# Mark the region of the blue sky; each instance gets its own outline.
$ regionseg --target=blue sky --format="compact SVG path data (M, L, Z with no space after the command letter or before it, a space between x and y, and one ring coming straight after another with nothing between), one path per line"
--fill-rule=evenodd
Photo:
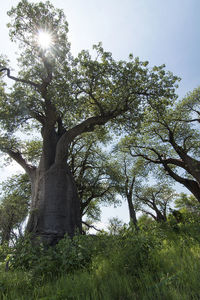
M127 59L131 52L135 56L139 56L141 60L148 60L151 65L155 65L166 64L166 68L182 78L178 92L179 96L182 97L200 84L200 1L195 0L102 0L51 0L55 7L64 9L69 25L69 39L72 45L72 51L74 55L82 49L91 49L92 45L101 41L105 49L113 53L114 58L119 59ZM7 54L11 61L15 62L15 45L10 44L6 24L9 20L5 12L20 1L14 0L8 0L1 3L0 20L0 33L1 37L0 50L0 54ZM102 221L106 222L107 218L113 215L117 215L127 221L128 219L128 211L126 205L124 205L114 212L112 208L104 210ZM0 175L3 179L3 172Z

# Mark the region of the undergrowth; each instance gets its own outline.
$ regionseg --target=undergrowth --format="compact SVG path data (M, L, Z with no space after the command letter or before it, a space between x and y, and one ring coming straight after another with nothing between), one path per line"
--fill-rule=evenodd
M189 235L182 227L177 231L167 225L154 225L150 228L141 230L137 232L130 228L125 228L117 235L77 236L72 240L66 237L55 248L46 248L38 243L33 247L29 238L23 238L14 249L1 248L0 291L1 295L0 299L14 299L25 300L30 299L53 300L77 299L104 300L154 299L168 300L172 299L177 300L200 299L200 244L196 234L196 226L194 237L191 229ZM4 271L6 257L5 253L10 249L9 258L9 271Z

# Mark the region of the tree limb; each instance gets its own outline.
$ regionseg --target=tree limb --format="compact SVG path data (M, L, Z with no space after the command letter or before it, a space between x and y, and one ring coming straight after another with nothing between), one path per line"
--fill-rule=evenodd
M27 80L18 78L14 76L11 76L10 73L10 69L5 67L3 68L2 69L1 67L0 72L7 71L7 77L17 82L19 82L27 84L33 86L37 89L41 88L40 87L40 85L34 82Z
M36 169L37 168L33 166L28 164L24 158L23 158L21 153L18 151L15 152L15 151L9 149L9 150L6 151L8 155L18 163L26 172L29 176L30 177L32 177Z
M103 125L116 116L112 113L108 114L110 115L103 116L99 116L91 117L87 119L81 123L70 129L61 137L58 143L56 153L56 160L55 160L57 163L66 159L66 151L68 144L72 142L77 136L85 132L90 132L94 130L96 125Z
M103 231L97 228L93 225L91 225L83 221L81 222L89 228L92 228L99 232L103 232Z

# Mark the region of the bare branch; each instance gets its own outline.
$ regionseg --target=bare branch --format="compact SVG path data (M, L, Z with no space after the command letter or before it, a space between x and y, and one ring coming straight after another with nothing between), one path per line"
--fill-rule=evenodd
M93 225L91 225L83 221L81 222L89 228L92 228L99 232L103 232L103 231L97 228Z
M17 82L19 82L27 84L33 86L38 89L40 88L40 85L34 82L27 80L18 78L14 76L11 76L10 73L10 69L5 67L3 68L2 69L1 67L0 72L7 71L7 77Z
M21 153L18 151L14 151L9 149L9 150L6 151L8 155L18 163L26 172L29 176L30 177L32 177L36 169L37 168L33 166L28 164L24 158L23 158Z
M101 114L102 115L106 114L105 113L104 110L102 106L94 96L92 92L92 90L90 87L90 91L88 91L78 85L79 89L86 94L88 94L94 102L95 106L96 104L97 106L98 107Z
M150 147L138 146L137 147L137 148L141 148L152 151L154 153L157 155L157 159L153 159L148 156L144 154L140 153L133 154L131 150L130 151L130 155L133 157L141 157L150 162L157 164L172 164L176 166L180 167L186 170L186 166L182 159L170 158L165 158L165 156L157 151L156 149Z

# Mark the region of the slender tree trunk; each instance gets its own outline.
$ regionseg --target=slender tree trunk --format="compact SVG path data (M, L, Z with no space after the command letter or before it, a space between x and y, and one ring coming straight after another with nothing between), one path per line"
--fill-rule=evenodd
M134 223L132 224L134 225L137 230L138 228L137 223L137 219L135 209L132 201L132 197L129 195L127 195L128 207L129 209L130 223Z
M60 164L55 163L46 171L42 171L39 169L36 171L32 181L32 202L30 215L27 227L27 231L41 238L43 242L52 245L56 244L65 234L72 236L78 231L81 231L80 204L74 180L72 175L66 163Z

